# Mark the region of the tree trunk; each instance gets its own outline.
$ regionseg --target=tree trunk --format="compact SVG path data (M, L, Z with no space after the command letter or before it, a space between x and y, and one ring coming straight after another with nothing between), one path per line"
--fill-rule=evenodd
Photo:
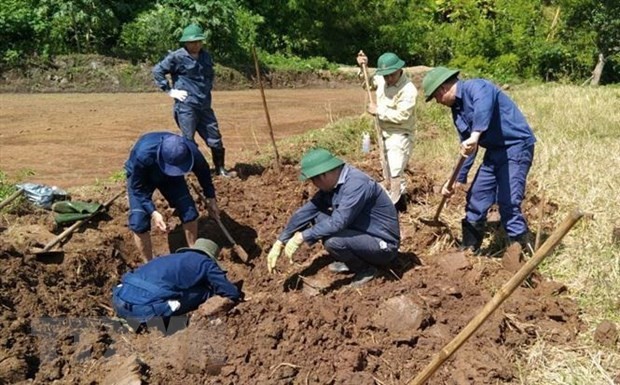
M601 76L603 71L606 59L602 53L599 53L598 57L598 61L592 73L592 79L590 85L594 86L598 86L600 81Z

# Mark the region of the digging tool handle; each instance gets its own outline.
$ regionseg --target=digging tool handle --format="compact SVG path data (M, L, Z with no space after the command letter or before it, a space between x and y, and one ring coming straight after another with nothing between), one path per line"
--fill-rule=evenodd
M386 158L385 146L381 129L379 123L379 119L375 114L374 119L374 124L377 137L377 142L379 146L381 166L384 180L389 181L390 179L390 172L388 166L388 162ZM372 102L372 97L370 89L370 85L367 67L365 64L362 64L362 70L364 78L365 86L368 95L369 101Z
M532 257L495 295L484 307L481 312L468 323L463 330L436 355L433 359L408 385L423 385L431 376L454 352L460 348L498 307L512 294L543 260L560 242L568 232L584 215L578 208L567 216L567 217L545 242L535 253Z
M229 241L233 246L237 244L225 227L222 222L220 218L215 218L216 221L218 225Z
M454 184L463 165L467 157L459 154L459 158L453 170L447 185L448 189L452 189ZM441 201L437 209L433 220L436 222L439 220L439 217L448 198L449 197L443 196Z
M20 188L17 190L7 198L4 201L0 202L0 209L4 207L23 194L24 190L25 189Z
M232 245L234 250L237 254L244 262L248 261L249 257L246 251L241 246L237 244L223 224L219 217L215 217L216 222L228 240ZM201 193L198 188L194 183L190 183L192 187L199 197L204 204L207 205L206 199Z
M96 211L85 218L76 222L65 230L59 235L51 241L42 249L37 253L42 253L47 252L53 248L53 247L75 231L78 228L98 214L102 212L107 210L114 201L119 197L125 193L125 190L118 193L106 202Z

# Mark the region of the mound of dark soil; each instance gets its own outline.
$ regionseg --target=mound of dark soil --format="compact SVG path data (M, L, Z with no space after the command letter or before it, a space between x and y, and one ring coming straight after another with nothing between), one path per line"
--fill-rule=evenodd
M127 205L125 198L116 201L109 213L73 235L65 245L63 261L36 257L29 250L52 237L51 218L40 212L19 216L4 215L0 240L0 383L25 383L33 379L38 383L107 384L116 383L175 384L407 384L478 312L511 275L496 259L463 256L452 249L431 256L428 248L436 242L451 242L451 229L427 227L419 221L419 207L427 207L429 217L440 199L433 192L436 183L420 168L409 178L410 210L401 216L403 240L398 261L378 278L358 290L347 287L349 277L335 275L322 268L330 262L319 246L301 248L292 265L284 258L279 261L277 274L268 274L264 255L292 212L315 191L311 185L298 182L296 168L287 165L281 173L252 167L238 170L244 178L215 180L225 225L250 256L248 265L240 263L214 221L204 217L200 222L200 236L211 238L224 246L222 258L233 281L241 280L248 300L221 317L191 321L188 327L175 332L186 319L174 319L165 335L152 325L145 333L133 334L111 318L110 290L122 274L139 261L126 225ZM520 350L542 334L552 344L570 343L581 328L576 305L562 295L563 286L539 278L528 286L521 287L497 310L468 342L429 380L431 384L479 384L520 383L513 363ZM183 245L183 234L171 210L166 210L166 218L176 229L169 234L153 234L155 249L160 255ZM103 202L124 186L94 190L73 199L91 199ZM357 165L377 177L376 158ZM537 206L534 198L528 198L527 209ZM166 207L160 198L158 207Z

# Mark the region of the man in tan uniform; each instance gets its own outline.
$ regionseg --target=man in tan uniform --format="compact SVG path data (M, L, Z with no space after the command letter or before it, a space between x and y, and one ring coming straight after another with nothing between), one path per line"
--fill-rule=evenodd
M404 72L403 68L406 63L395 54L388 51L379 57L376 72L371 87L376 88L376 104L371 100L367 111L378 118L378 123L382 132L390 174L390 197L393 203L397 204L406 190L406 183L403 173L406 168L412 153L415 120L414 109L417 96L417 89ZM357 57L357 61L360 66L368 64L368 58L361 50Z

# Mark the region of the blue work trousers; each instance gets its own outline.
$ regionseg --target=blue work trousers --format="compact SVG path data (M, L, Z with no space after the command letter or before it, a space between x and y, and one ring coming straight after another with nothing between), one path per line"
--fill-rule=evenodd
M393 261L397 254L396 248L390 246L383 240L374 237L369 234L350 229L346 229L322 241L325 248L335 260L346 263L349 268L354 271L361 271L369 265L379 266L383 266L387 265Z
M219 128L217 119L212 108L208 107L196 107L182 102L176 101L174 107L174 118L184 137L193 141L196 133L203 139L209 148L223 148L222 137Z
M478 170L467 195L466 214L466 221L473 223L485 223L489 208L497 201L501 217L501 222L509 237L516 238L528 231L528 226L522 213L521 206L525 193L527 175L530 169L534 154L534 145L515 145L504 149L494 150L487 149L482 163Z
M184 177L172 177L165 185L159 186L159 190L167 201L171 207L175 208L179 217L183 223L191 222L197 219L199 215L192 197L185 182ZM138 234L150 231L151 227L151 215L144 210L139 199L129 192L129 199L130 211L128 225L130 230Z

